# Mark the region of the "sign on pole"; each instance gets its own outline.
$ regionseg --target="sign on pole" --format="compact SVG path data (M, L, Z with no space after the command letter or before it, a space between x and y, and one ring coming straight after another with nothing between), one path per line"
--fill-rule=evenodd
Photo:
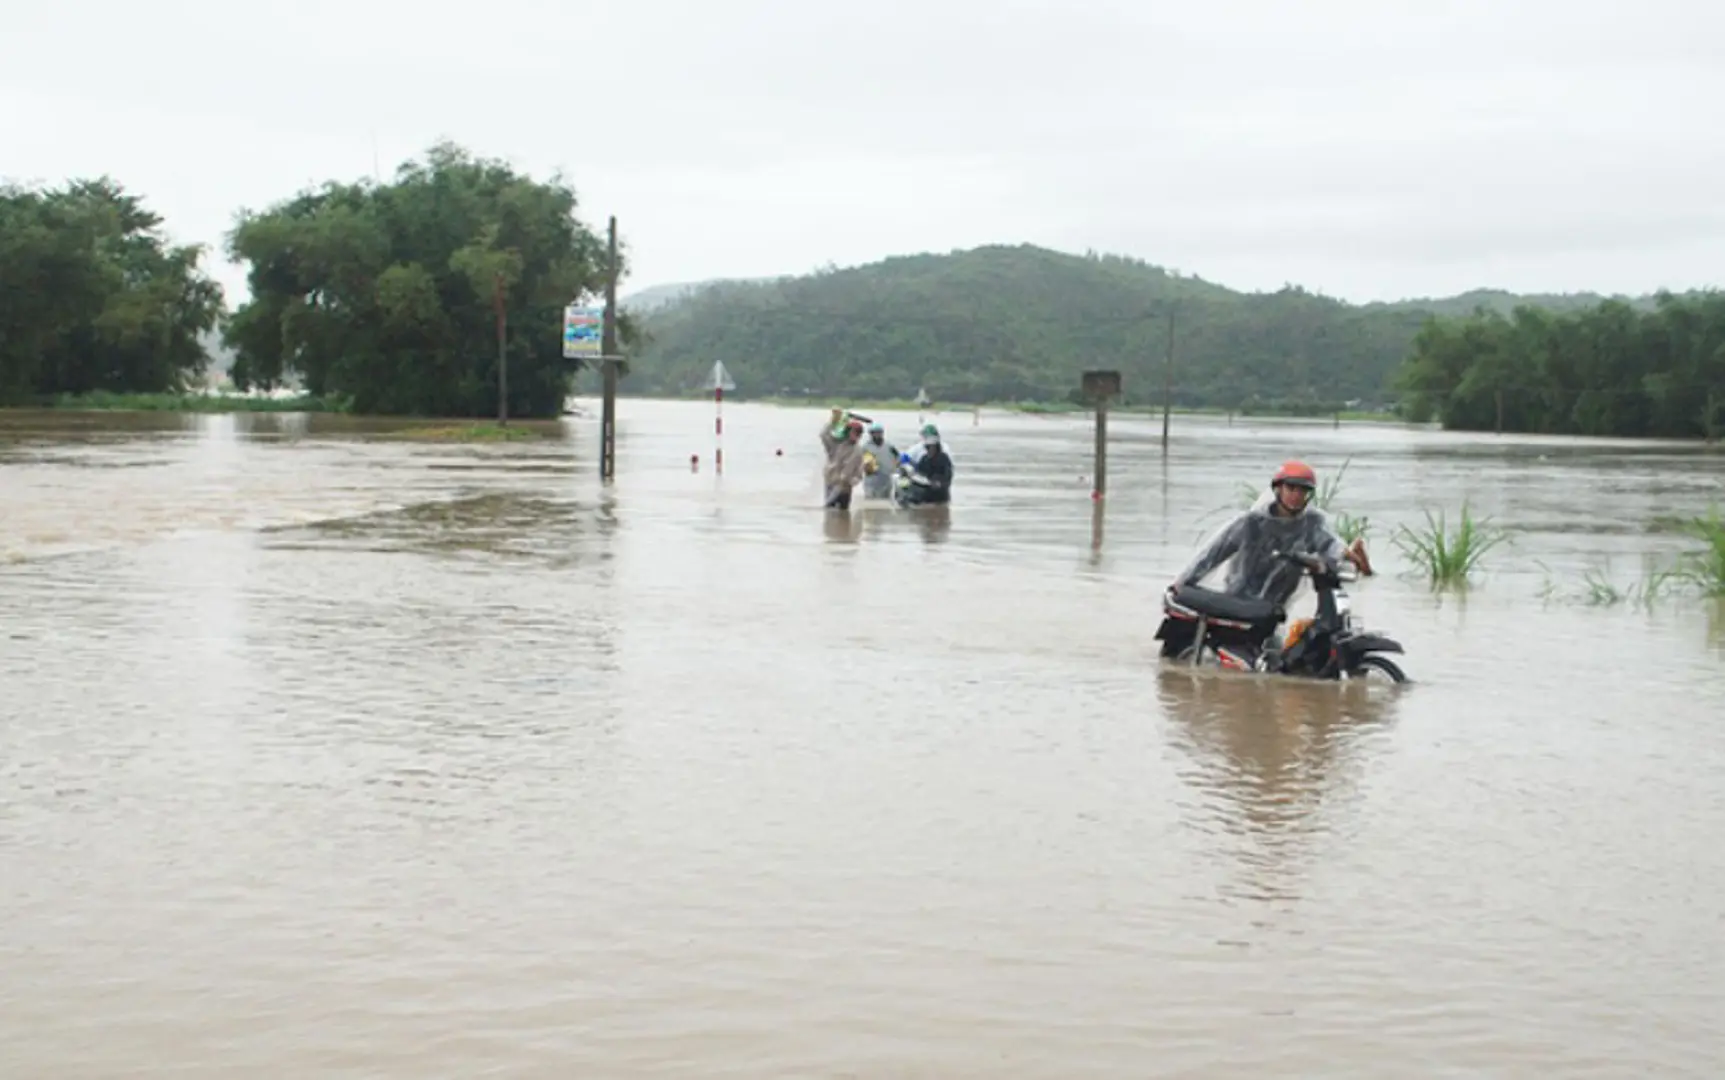
M736 387L722 361L716 361L710 374L706 389L717 391L734 391Z
M563 356L567 359L599 359L603 352L603 328L604 308L599 306L589 306L572 303L566 307L563 332Z

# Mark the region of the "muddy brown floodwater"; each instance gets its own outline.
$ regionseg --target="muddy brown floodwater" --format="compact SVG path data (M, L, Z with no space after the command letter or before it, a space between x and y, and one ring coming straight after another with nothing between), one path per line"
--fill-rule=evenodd
M1541 584L1605 565L1622 583L1683 544L1647 522L1721 499L1725 455L1685 446L1458 436L1408 428L1179 419L1166 463L1152 421L1116 416L1105 529L1094 548L1084 418L942 414L958 471L956 502L947 514L819 511L815 410L728 407L725 476L712 475L710 406L625 400L617 484L598 485L594 422L570 418L558 440L473 447L391 441L380 426L325 417L0 414L0 1074L21 1077L934 1077L1720 1076L1725 1051L1725 616L1698 600L1639 610L1541 598ZM1409 687L1339 689L1157 671L1158 592L1228 505L1293 452L1330 473L1351 457L1339 505L1369 517L1381 576L1352 588L1361 618L1406 642ZM1432 597L1386 540L1393 526L1466 498L1515 532L1467 598ZM888 415L894 436L909 439L916 417Z

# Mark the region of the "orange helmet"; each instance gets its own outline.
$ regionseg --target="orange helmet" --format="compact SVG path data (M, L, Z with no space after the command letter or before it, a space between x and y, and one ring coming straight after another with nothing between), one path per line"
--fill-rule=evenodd
M1310 492L1315 490L1317 486L1315 471L1306 463L1296 460L1290 460L1283 463L1274 475L1271 482L1272 489L1283 484L1302 488Z

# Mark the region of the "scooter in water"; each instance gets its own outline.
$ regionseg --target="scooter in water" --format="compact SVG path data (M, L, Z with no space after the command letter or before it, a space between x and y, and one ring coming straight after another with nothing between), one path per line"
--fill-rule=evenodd
M906 509L926 505L942 505L950 501L947 492L936 489L930 481L920 473L907 461L901 458L894 479L892 498L897 507Z
M1194 666L1215 665L1225 669L1331 680L1349 680L1380 676L1399 684L1408 680L1401 667L1384 653L1405 653L1403 646L1387 636L1362 630L1342 583L1358 579L1357 573L1315 555L1278 552L1274 556L1297 565L1312 582L1316 595L1316 612L1313 618L1293 620L1286 641L1277 645L1276 630L1287 619L1284 607L1271 601L1236 597L1208 589L1177 584L1166 590L1163 602L1165 617L1156 634L1163 658Z

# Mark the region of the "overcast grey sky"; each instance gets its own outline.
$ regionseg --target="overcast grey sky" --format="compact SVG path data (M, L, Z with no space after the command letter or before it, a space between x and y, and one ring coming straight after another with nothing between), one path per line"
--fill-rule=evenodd
M1475 286L1636 292L1722 283L1725 237L1725 6L1704 1L1191 0L1187 3L1011 0L721 0L294 2L19 0L0 31L0 177L28 182L107 172L147 197L177 238L218 244L238 206L260 208L315 180L364 176L419 154L441 135L544 177L561 167L576 185L590 225L615 212L636 259L625 292L662 282L794 272L999 241L1127 253L1243 289L1293 284L1355 300L1454 293ZM213 257L211 266L237 296L244 272Z

